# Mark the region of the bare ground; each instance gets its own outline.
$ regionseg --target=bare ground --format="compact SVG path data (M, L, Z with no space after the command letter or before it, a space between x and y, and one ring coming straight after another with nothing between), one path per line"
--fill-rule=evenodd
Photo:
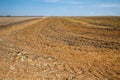
M82 21L79 23L62 18L54 17L48 17L48 18L33 20L13 25L9 27L2 29L0 29L0 80L120 80L120 30L118 29L100 28L94 26L96 25L91 25L89 26L93 26L89 28L84 26L90 25Z

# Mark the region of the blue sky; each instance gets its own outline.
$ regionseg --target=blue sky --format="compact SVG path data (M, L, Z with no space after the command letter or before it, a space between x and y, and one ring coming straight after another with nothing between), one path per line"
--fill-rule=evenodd
M120 0L0 0L0 15L7 15L24 16L120 16Z

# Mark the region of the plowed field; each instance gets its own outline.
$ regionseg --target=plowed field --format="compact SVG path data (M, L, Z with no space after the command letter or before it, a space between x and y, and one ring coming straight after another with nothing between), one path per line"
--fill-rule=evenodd
M0 28L0 80L120 80L120 26L120 18L115 17L105 18L101 17L101 18L92 17L94 18L74 17L48 17L46 18L38 19L27 21L22 22L17 24L11 25L7 27L2 26L2 28Z

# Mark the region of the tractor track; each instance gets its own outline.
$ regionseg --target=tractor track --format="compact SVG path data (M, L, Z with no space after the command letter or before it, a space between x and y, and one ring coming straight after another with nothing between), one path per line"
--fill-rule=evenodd
M119 75L120 67L119 60L120 62L120 56L119 52L120 46L120 38L114 37L117 39L112 39L110 35L112 34L116 36L120 35L112 32L115 32L115 30L107 30L103 29L99 30L99 28L84 28L82 22L79 24L75 22L72 22L63 18L59 17L47 17L49 18L30 20L32 21L27 21L23 23L12 25L12 27L1 30L0 35L0 80L53 80L88 80L86 79L93 80L118 80L120 79Z

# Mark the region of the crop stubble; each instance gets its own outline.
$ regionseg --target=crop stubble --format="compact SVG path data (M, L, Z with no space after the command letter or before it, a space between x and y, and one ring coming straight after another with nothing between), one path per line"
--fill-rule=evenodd
M120 78L120 53L119 55L120 49L120 31L118 28L114 29L108 28L110 27L104 28L102 24L97 27L98 25L84 21L79 18L77 20L72 17L68 18L60 17L49 17L47 18L39 19L28 21L21 23L13 25L4 29L0 29L0 79L3 80L36 80L88 80L86 79L95 80L119 80Z

